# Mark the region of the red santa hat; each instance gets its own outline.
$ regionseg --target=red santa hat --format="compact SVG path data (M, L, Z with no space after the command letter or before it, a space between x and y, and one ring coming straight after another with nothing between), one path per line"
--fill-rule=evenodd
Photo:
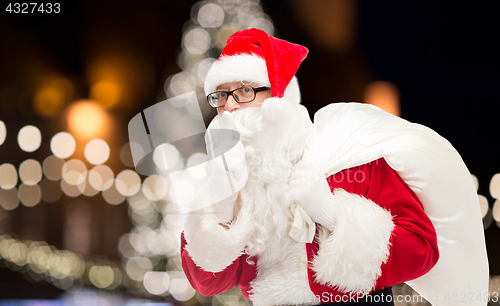
M295 74L298 68L307 55L308 49L300 45L291 43L274 37L258 29L253 28L240 31L235 33L228 38L227 43L220 56L209 71L206 77L204 89L206 94L216 91L217 87L222 84L238 81L243 81L254 82L261 86L267 86L271 88L271 97L279 99L284 98L296 103L300 103L300 93L296 79Z

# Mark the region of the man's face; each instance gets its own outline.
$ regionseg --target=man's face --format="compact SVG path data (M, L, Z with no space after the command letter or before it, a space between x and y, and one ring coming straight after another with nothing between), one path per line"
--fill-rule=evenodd
M218 115L226 111L232 112L237 110L242 109L249 107L259 107L267 99L271 97L271 93L269 89L265 91L257 92L255 99L251 102L245 103L240 103L236 102L232 96L229 96L224 106L217 108ZM243 86L260 87L258 84L249 82L232 82L230 83L225 83L220 85L215 89L218 91L231 91L243 87Z

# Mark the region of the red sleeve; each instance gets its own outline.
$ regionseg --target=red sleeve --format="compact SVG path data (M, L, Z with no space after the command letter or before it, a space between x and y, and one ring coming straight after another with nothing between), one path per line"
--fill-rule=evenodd
M216 273L204 271L196 265L185 249L187 243L184 236L184 232L181 235L181 257L183 270L191 285L196 291L205 296L213 296L222 293L235 287L239 284L240 272L240 263L241 257L240 257L224 270Z
M256 259L253 259L254 264L247 263L248 255L242 255L224 270L216 273L205 271L196 265L185 248L187 244L183 232L181 235L181 257L183 270L191 285L196 291L205 296L211 296L219 294L231 289L239 285L245 298L250 299L249 294L251 288L250 283L254 278L256 274Z
M411 189L400 177L395 170L389 167L385 160L381 158L371 164L370 186L365 196L391 212L395 226L391 239L391 248L390 255L386 263L382 265L382 274L377 283L377 287L382 288L390 286L417 278L427 273L438 261L439 256L436 233L432 223L426 214L421 203Z
M387 163L382 157L374 162L342 171L328 178L329 185L332 189L341 188L349 192L362 195L389 211L393 217L395 227L392 233L390 254L386 263L381 266L382 274L376 282L376 291L396 284L414 279L427 273L436 263L439 257L436 234L433 224L425 213L421 203L411 189Z

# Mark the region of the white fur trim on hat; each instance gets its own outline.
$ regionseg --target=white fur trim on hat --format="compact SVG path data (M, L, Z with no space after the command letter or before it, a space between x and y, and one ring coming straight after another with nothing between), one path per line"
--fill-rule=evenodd
M270 82L268 76L266 64L265 60L258 56L249 54L239 54L241 55L229 56L224 56L215 62L207 74L204 87L205 95L214 92L219 85L226 83L245 81L257 83L260 86L270 86Z
M204 90L206 95L215 91L218 86L225 83L238 82L242 82L246 81L255 83L259 86L271 86L268 76L267 68L265 60L256 55L248 54L240 54L233 56L224 56L215 62L207 74L205 80ZM284 97L295 103L300 103L300 92L297 79L294 75L284 93Z
M372 201L356 194L349 193L342 189L336 189L334 194L337 214L336 223L327 239L324 235L320 235L319 250L313 261L312 269L316 274L316 280L320 283L337 288L342 292L349 292L367 294L375 287L376 283L382 272L381 267L388 259L390 252L390 239L394 226L391 213L376 204ZM322 229L323 234L329 230Z

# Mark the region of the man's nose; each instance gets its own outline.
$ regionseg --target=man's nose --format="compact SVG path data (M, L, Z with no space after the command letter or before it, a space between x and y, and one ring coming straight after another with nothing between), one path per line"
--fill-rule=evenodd
M225 110L231 112L240 109L240 107L239 103L237 103L232 95L230 95L227 99L227 100L224 107Z

